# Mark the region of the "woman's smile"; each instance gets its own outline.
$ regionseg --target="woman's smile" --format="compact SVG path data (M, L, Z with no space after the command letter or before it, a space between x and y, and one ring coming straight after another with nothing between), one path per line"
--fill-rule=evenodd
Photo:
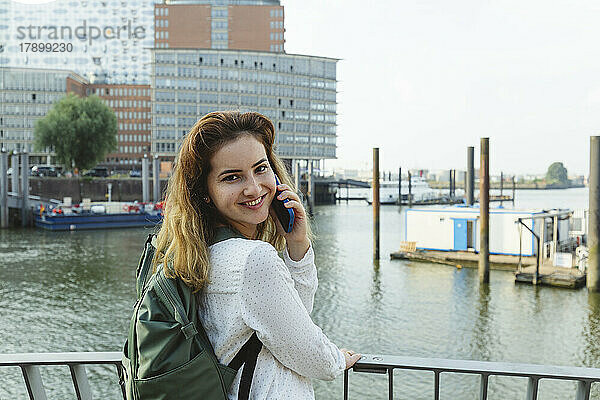
M262 206L267 195L267 193L258 198L253 200L240 203L237 203L247 208L254 210L258 209Z

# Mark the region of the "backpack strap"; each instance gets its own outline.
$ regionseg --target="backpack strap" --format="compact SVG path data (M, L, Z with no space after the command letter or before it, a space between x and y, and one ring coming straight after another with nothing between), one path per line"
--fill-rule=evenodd
M248 400L254 372L256 365L258 356L262 348L262 344L258 338L256 332L254 332L248 341L244 344L240 350L229 364L228 366L237 370L244 364L244 365L238 391L238 400Z
M151 275L151 271L152 261L154 256L155 250L155 246L156 234L149 234L144 245L144 250L140 258L136 272L136 288L137 298L139 299L148 280Z
M246 239L246 237L242 235L239 231L230 226L220 226L216 228L213 240L209 244L209 246L215 244L219 242L233 238L241 238Z

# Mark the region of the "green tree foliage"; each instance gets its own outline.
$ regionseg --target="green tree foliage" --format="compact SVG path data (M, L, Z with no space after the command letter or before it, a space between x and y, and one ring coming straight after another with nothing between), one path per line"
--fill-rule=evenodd
M564 166L562 162L553 162L549 167L547 171L546 178L546 182L550 184L559 184L566 185L569 183L567 170Z
M67 169L74 167L81 169L87 169L91 168L104 159L109 152L116 150L117 119L113 111L95 95L81 98L73 94L69 94L54 105L47 115L36 122L34 132L34 142L36 150L40 151L47 148L52 148L56 155L58 163L62 164Z

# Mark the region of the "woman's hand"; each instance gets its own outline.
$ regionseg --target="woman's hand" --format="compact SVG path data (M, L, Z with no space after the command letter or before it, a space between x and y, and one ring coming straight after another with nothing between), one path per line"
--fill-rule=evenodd
M308 249L310 245L307 235L307 216L304 208L301 203L299 196L286 184L281 184L277 186L277 190L282 192L273 201L289 199L289 201L283 204L287 208L292 208L295 214L293 227L291 233L286 233L273 210L269 212L276 221L277 231L285 237L290 258L295 261L300 261Z
M351 350L343 349L343 348L339 350L344 354L346 364L346 368L344 369L348 369L351 367L362 357L361 354L355 353Z

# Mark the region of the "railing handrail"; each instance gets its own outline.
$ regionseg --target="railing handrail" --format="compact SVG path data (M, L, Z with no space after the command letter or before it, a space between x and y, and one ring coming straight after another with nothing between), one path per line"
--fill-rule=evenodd
M120 389L123 399L125 399L125 389L123 381L123 367L121 361L121 352L67 352L65 353L26 353L0 354L0 367L20 367L30 400L47 400L47 397L39 367L51 365L58 366L66 366L69 368L76 395L78 400L92 400L92 391L87 376L85 365L114 365L116 373L119 379Z
M85 365L94 364L121 364L122 352L63 352L61 353L24 353L0 354L0 366L14 366L18 367L28 365L58 365L81 364Z
M364 354L354 366L354 370L367 369L371 370L380 369L382 374L389 369L398 369L421 370L460 373L511 376L535 376L541 379L585 380L600 381L600 368L595 368L515 363L482 361L410 357L387 355L378 355Z
M501 376L524 377L528 378L526 400L537 400L539 381L543 379L553 379L577 381L575 400L589 400L592 382L600 382L600 369L595 368L528 364L464 360L457 360L433 358L424 358L383 355L364 354L351 370L357 372L388 374L388 399L393 400L393 373L394 369L429 371L434 373L434 400L440 400L440 373L451 373L472 374L480 376L479 393L479 399L484 400L488 399L488 381L490 376ZM347 369L344 374L344 400L348 400L348 384L349 374Z
M451 373L474 374L480 376L480 399L487 399L488 380L490 376L528 377L528 383L526 399L533 400L537 398L539 379L573 380L577 382L576 400L589 400L591 384L600 381L600 368L594 368L530 364L432 358L425 358L384 355L364 354L351 370L357 372L388 374L389 384L389 399L393 399L393 373L395 369L429 371L434 373L434 399L440 399L440 373ZM78 399L91 399L91 389L88 382L84 365L114 365L122 383L121 352L68 352L64 353L28 353L0 354L0 366L21 368L30 399L47 399L38 366L51 365L61 365L69 367ZM344 375L344 399L348 399L348 369ZM121 393L125 399L124 388L121 384Z

